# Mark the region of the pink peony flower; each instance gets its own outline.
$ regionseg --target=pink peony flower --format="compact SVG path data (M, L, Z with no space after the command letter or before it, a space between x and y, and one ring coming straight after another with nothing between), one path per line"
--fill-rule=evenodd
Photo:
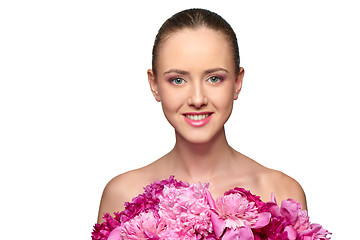
M271 197L271 201L266 203L268 209L272 216L271 220L269 225L265 227L262 231L265 235L271 237L268 239L275 239L273 240L281 239L296 240L298 236L298 227L303 228L308 223L307 212L301 210L301 204L297 205L297 202L292 200L286 200L282 201L281 207L278 206L274 195L272 193Z
M161 233L163 237L167 236L167 240L171 237L175 237L175 239L197 239L200 237L207 237L212 230L212 226L210 220L210 216L209 212L210 208L207 202L205 189L208 186L199 184L198 185L192 184L188 187L184 188L168 187L166 185L163 191L163 196L160 197L159 210L159 216L163 219L167 226L167 230Z
M132 202L125 202L125 210L121 214L120 222L125 222L133 218L145 210L154 210L155 215L159 208L159 196L162 196L164 187L166 186L171 187L180 188L184 187L188 187L189 185L175 179L174 176L170 176L170 178L168 179L153 182L153 183L143 188L145 192L132 199Z
M161 220L154 216L153 212L143 212L137 216L113 230L110 234L108 240L139 239L151 239L155 240L160 239L159 234L165 227Z
M266 203L261 200L260 197L255 195L251 194L251 192L244 189L245 188L240 188L236 187L236 188L229 190L228 191L224 193L224 195L235 194L239 194L246 197L250 202L255 202L255 204L260 212L263 212L268 211Z
M283 218L283 222L281 227L276 229L278 235L280 234L286 233L287 237L286 239L293 240L326 240L331 239L327 235L331 233L322 228L322 226L318 224L311 224L306 210L302 210L301 204L293 199L283 200L280 207L277 205L276 200L272 193L272 200L266 203L268 208L272 215L272 220L269 226L274 225L274 218ZM273 232L275 228L269 229L264 228L264 230L269 237Z
M311 224L307 230L305 230L302 232L300 234L299 240L328 240L331 238L327 236L332 234L331 233L323 228L322 227L320 224Z
M280 210L280 214L284 217L285 221L292 225L297 232L301 232L309 228L310 224L308 215L306 210L302 210L302 208L301 204L292 199L287 199L289 200L283 200L281 204Z
M260 198L243 189L236 188L225 193L225 195L219 198L214 202L209 191L207 195L210 207L211 207L211 219L216 237L222 237L222 239L255 239L251 229L255 229L264 227L269 223L271 215L269 212L259 212L258 204L262 209L267 207L263 203L262 205Z

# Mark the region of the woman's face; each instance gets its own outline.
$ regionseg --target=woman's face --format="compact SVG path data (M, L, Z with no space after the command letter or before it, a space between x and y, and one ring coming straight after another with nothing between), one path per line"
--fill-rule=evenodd
M220 132L231 113L233 105L233 100L237 99L238 95L240 91L244 72L241 67L240 73L236 75L235 68L230 46L223 34L204 27L197 29L184 29L171 34L169 38L165 39L158 48L157 63L157 75L155 76L151 70L148 71L149 83L156 100L161 102L164 113L170 124L174 127L177 134L191 142L196 143L204 143L209 141Z

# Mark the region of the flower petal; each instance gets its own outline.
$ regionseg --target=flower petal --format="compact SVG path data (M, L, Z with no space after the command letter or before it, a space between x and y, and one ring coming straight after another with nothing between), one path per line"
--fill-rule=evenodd
M208 189L208 188L203 189L205 190L206 197L208 202L211 209L215 209L215 202L211 194Z
M250 226L254 229L262 228L263 227L269 224L271 216L271 213L267 212L261 212L263 213L259 213L257 222L254 225Z
M243 226L245 227L237 228L236 230L229 228L228 227L225 233L221 239L224 240L254 240L254 236L252 231L250 227L248 226Z
M267 208L268 206L269 211L272 215L274 217L280 216L280 209L278 205L277 204L276 199L273 193L271 195L271 201L267 202L266 201Z
M120 229L120 227L118 227L116 228L111 231L109 236L107 240L119 240L121 239L120 232L121 234Z
M291 240L296 240L298 234L296 230L295 230L293 226L289 225L290 226L286 226L284 230L286 233L287 231L288 237L288 239Z
M271 196L271 202L276 203L277 203L276 200L274 193L272 191Z
M217 214L212 211L210 211L210 217L213 227L214 232L216 236L217 237L219 238L223 233L225 229L226 225L225 226L225 221L218 216Z
M280 212L281 214L286 220L288 222L292 225L294 225L298 217L298 208L297 204L292 202L292 201L287 200L283 200L281 204Z

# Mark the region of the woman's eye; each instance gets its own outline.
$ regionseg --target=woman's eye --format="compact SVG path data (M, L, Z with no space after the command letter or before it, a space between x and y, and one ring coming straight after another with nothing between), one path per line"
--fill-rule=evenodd
M222 81L222 78L215 76L210 77L208 80L210 83L214 83L214 84L218 83Z
M176 79L172 79L170 82L176 85L179 85L184 84L185 81L183 79L179 78L174 78Z

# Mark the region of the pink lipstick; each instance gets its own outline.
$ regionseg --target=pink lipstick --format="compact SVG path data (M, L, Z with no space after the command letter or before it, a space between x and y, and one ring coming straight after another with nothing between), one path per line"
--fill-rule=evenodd
M183 114L184 118L185 121L190 125L194 127L201 127L209 123L210 119L211 121L212 112L191 112Z

